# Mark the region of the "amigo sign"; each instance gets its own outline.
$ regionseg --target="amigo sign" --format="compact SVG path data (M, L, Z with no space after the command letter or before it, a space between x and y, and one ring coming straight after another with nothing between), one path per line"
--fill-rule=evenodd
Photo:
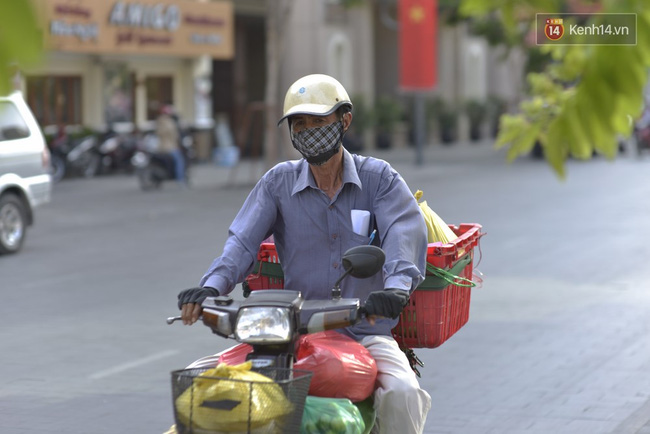
M45 45L49 50L58 51L117 54L171 55L185 57L207 55L219 59L231 59L234 55L233 32L233 7L231 1L207 2L198 2L187 0L148 0L126 1L94 0L33 0L41 14Z
M180 26L181 16L179 7L175 5L167 5L160 3L149 5L138 3L116 2L110 14L109 23L113 25L138 28L147 28L159 30L175 31Z

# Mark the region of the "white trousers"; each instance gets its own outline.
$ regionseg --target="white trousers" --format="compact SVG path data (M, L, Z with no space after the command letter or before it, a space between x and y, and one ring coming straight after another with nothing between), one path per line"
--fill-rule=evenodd
M374 405L377 415L377 422L372 432L383 434L421 434L424 430L427 414L431 406L431 399L429 394L424 390L420 388L417 378L410 365L406 356L392 337L384 336L369 336L362 339L360 343L366 347L376 362L378 370L377 387L374 396Z
M372 432L382 434L421 434L424 430L427 414L431 406L431 399L429 394L424 390L420 388L417 378L410 365L406 356L392 337L384 336L369 336L362 339L361 343L370 353L376 362L378 373L376 382L377 386L374 395L374 405L377 415L377 422ZM230 348L220 353L202 358L189 365L188 368L204 368L216 366L220 355L230 350Z

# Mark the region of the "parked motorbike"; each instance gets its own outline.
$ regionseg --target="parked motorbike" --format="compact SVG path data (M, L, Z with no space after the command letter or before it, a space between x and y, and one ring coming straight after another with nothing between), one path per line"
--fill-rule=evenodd
M119 164L120 168L125 160L130 165L130 155L122 156L126 153L122 150L128 147L123 143L129 141L129 146L135 147L135 138L129 137L122 138L112 131L102 134L94 132L75 138L69 135L64 127L59 127L58 131L48 144L52 156L50 173L54 181L58 182L67 175L74 175L88 177L92 177L104 171L116 169Z
M379 247L368 245L354 247L344 254L342 261L345 272L336 282L331 292L331 300L305 300L299 291L283 290L271 290L255 291L245 300L234 300L230 296L208 297L202 304L202 322L219 336L251 345L253 350L247 356L255 369L277 369L292 370L295 359L296 342L302 335L349 326L357 323L366 315L358 299L341 299L340 283L347 275L359 278L368 278L381 270L385 260L385 254ZM182 421L177 420L177 432L186 432ZM180 316L167 318L168 325L180 320Z
M98 137L94 134L90 134L74 142L65 156L66 170L88 178L95 176L99 170L101 162L101 156L98 149L99 143Z
M50 174L53 182L58 182L64 178L66 174L67 158L67 154L71 148L71 138L66 132L64 127L60 127L57 132L57 133L48 143L48 147L50 151Z
M139 144L138 149L131 158L131 163L135 170L141 189L146 191L160 188L163 182L176 180L176 171L174 158L169 154L157 152L158 140L154 133L148 133ZM185 174L186 182L189 183L189 168L190 157L193 146L193 142L189 136L181 141L183 153L185 157Z
M99 169L99 173L130 172L133 168L131 160L138 148L138 139L136 135L129 133L116 132L115 130L111 129L101 137L100 143L98 147L98 151L100 155L101 163Z

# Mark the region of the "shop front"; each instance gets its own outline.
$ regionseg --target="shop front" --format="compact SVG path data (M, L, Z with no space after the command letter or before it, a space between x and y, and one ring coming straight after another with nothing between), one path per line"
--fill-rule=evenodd
M149 0L127 1L105 0L33 0L41 19L46 55L41 65L23 72L23 86L29 104L41 125L79 125L102 131L117 124L143 130L151 128L160 108L167 104L172 104L183 122L198 129L211 129L213 124L212 60L232 60L234 53L233 5L230 1L203 2L186 0Z

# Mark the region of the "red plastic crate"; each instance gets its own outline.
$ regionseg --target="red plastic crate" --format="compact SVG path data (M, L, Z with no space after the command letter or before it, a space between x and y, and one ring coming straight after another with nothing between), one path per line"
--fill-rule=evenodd
M265 242L260 245L257 257L260 266L251 274L246 277L244 284L245 293L248 290L275 289L284 289L284 279L280 276L283 276L278 255L275 248L275 244L271 242Z
M466 324L469 318L469 308L471 288L444 282L427 272L427 279L412 293L409 304L401 314L399 322L392 331L393 337L402 348L434 348L440 345ZM479 224L462 224L458 226L449 226L459 237L451 242L445 244L438 242L428 244L427 262L436 267L453 272L458 276L471 279L473 272L473 250L478 244L480 238L483 234ZM284 283L281 268L274 243L266 242L261 244L258 253L259 268L247 277L244 283L244 291L268 289L282 289Z
M469 318L471 287L447 283L427 272L427 278L412 294L409 303L400 316L400 320L392 332L394 338L402 348L434 348L439 346L466 324ZM481 224L463 224L457 227L450 224L450 228L460 237L450 243L429 243L426 262L439 268L449 271L458 276L471 280L473 273L473 248L477 246L481 235Z

